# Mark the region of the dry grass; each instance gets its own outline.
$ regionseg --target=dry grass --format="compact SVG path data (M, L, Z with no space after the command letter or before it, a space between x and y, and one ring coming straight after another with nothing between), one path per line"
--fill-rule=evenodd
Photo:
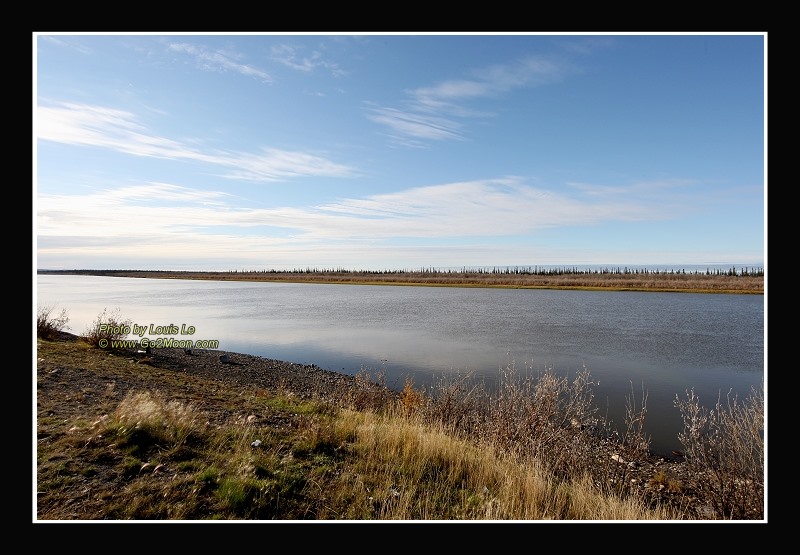
M668 511L648 508L640 500L603 495L595 488L591 479L586 476L567 482L555 478L534 459L522 459L515 455L456 438L448 429L424 422L420 415L410 417L403 411L379 415L372 413L347 413L339 422L355 439L352 449L358 456L354 465L339 479L353 486L335 490L347 494L351 507L340 517L351 519L416 520L603 520L609 519L660 520L669 518Z
M494 507L491 496L483 491L487 484L495 486L499 475L497 458L449 435L442 430L433 429L402 414L377 414L360 412L347 414L339 423L355 437L351 448L356 457L354 464L341 478L343 484L350 483L350 488L336 488L350 499L347 511L341 518L352 519L410 520L433 520L509 518L509 514Z

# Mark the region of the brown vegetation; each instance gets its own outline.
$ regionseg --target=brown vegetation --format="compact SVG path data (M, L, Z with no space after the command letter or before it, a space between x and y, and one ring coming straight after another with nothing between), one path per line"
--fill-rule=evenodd
M231 281L269 281L325 283L392 285L570 289L628 290L642 291L764 294L764 271L759 268L732 268L725 272L690 272L635 270L620 268L591 271L582 271L574 269L542 270L534 268L496 270L472 270L454 271L433 269L412 271L355 271L341 270L241 271L215 272L125 270L90 270L38 271L43 274L67 274L169 279L189 279Z

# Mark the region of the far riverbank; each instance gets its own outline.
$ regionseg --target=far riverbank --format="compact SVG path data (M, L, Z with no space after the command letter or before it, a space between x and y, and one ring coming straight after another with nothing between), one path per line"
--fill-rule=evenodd
M765 294L765 274L762 268L732 268L723 272L718 270L701 272L636 270L627 268L611 268L598 270L515 268L499 270L475 270L453 271L449 270L381 271L319 270L314 269L285 271L270 270L260 271L199 271L145 270L38 270L37 274L62 275L81 275L136 278L229 281L382 285L547 289L714 293L733 294Z

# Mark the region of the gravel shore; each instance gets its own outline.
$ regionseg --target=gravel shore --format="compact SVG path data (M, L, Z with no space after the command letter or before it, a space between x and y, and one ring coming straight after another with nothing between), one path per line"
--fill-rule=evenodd
M144 361L155 366L200 375L240 386L249 386L258 387L268 390L284 390L302 398L313 398L336 402L342 400L336 398L349 397L358 392L381 392L385 395L393 395L390 390L376 383L351 375L343 374L321 368L313 364L302 364L266 358L258 356L219 350L188 350L169 348L153 350L150 354L136 353L140 363Z

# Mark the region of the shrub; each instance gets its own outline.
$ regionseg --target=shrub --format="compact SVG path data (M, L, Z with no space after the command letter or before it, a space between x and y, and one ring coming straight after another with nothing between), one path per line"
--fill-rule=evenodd
M87 328L84 333L84 338L91 346L100 346L101 341L105 339L109 342L106 346L110 346L110 341L125 339L129 334L132 321L128 319L123 320L119 314L119 307L110 313L106 307L98 316Z
M764 398L763 384L760 389L752 388L750 393L743 402L729 393L725 403L719 398L713 411L701 406L693 390L688 391L685 401L676 397L675 404L683 416L684 428L678 437L685 449L685 457L693 478L693 486L709 503L717 519L764 519Z
M406 377L403 390L399 393L399 401L402 409L405 414L413 414L424 402L424 397L423 392L414 388L413 380L410 376Z
M55 306L51 306L39 307L37 313L37 337L50 340L56 338L65 328L69 320L66 309L62 309L57 315L53 315L53 311L55 310Z

